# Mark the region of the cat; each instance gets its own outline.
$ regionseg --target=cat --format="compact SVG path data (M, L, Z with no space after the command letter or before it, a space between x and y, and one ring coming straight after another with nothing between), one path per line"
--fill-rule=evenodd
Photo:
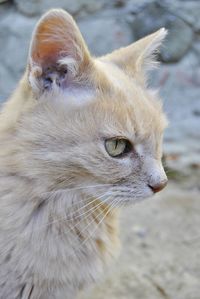
M74 20L68 13L61 9L54 9L46 13L39 21L33 33L26 70L17 88L1 110L0 119L0 299L74 299L80 291L86 289L103 276L110 262L117 257L120 246L118 228L119 207L140 201L163 189L167 183L167 178L161 162L162 154L162 136L167 123L158 95L149 88L147 71L155 64L155 55L166 35L164 28L130 45L100 58L92 57Z

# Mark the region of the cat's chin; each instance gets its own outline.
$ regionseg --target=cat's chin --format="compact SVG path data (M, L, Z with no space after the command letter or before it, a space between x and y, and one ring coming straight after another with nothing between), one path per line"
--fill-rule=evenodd
M153 196L154 195L149 195L151 196L141 197L130 199L123 201L122 206L128 206L140 203L144 201L152 198Z
M107 202L108 205L110 206L114 206L119 208L120 207L124 207L132 205L137 204L144 201L152 198L154 194L151 194L149 195L136 197L124 199L118 200L112 200L111 202Z

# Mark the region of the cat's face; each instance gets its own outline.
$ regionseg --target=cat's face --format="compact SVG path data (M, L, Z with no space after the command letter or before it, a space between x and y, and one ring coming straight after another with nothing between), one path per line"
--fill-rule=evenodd
M89 109L90 113L86 113L86 130L87 132L89 126L93 126L88 136L88 143L84 144L84 139L80 144L80 148L84 157L82 161L82 165L92 176L92 181L94 185L103 184L111 184L102 188L94 188L90 190L89 194L103 194L103 191L107 191L106 195L108 195L124 202L132 201L148 197L159 191L165 187L167 180L161 161L162 155L162 142L163 132L166 122L161 110L161 107L153 95L136 86L130 86L134 84L127 77L124 81L124 88L114 87L112 92L107 94L103 93L96 98L96 104ZM91 177L86 183L91 184Z
M145 67L152 65L152 55L159 45L166 33L162 30L130 46L98 59L91 58L84 42L74 22L69 15L58 9L49 13L40 21L33 36L28 69L29 80L34 96L38 102L30 121L30 115L24 118L23 137L33 143L28 155L30 160L33 152L34 154L36 173L46 176L55 190L77 187L85 194L104 200L127 203L148 197L164 188L167 182L166 175L161 164L162 152L162 141L163 131L166 125L166 120L162 112L162 108L156 94L146 88ZM28 137L30 130L32 140Z

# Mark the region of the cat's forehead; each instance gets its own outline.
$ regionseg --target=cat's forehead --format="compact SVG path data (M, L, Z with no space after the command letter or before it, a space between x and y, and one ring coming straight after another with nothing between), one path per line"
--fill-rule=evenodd
M137 136L138 140L143 140L150 136L155 135L161 136L166 123L159 100L155 100L153 95L135 79L128 76L116 66L109 63L98 61L91 73L89 84L84 86L74 86L62 92L59 92L52 96L50 101L45 98L45 102L51 102L56 108L52 110L60 112L55 115L60 117L58 121L65 130L70 127L72 131L81 129L81 132L84 132L83 136L90 138L90 136L123 136L133 140Z
M99 111L104 110L105 114L109 115L108 119L116 125L120 127L120 130L125 129L127 133L131 132L138 135L150 135L151 131L163 133L162 132L166 125L166 120L164 115L163 115L161 102L157 98L152 92L148 90L133 78L131 78L125 74L122 70L118 68L114 65L101 62L98 62L98 68L104 73L98 77L100 88L96 95L97 101L97 106L99 106Z

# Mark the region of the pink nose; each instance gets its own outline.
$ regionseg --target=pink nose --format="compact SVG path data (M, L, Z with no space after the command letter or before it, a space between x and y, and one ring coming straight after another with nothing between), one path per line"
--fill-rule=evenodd
M165 187L167 184L168 180L167 179L157 184L154 184L148 185L152 190L155 194L156 193L160 191L165 188Z

